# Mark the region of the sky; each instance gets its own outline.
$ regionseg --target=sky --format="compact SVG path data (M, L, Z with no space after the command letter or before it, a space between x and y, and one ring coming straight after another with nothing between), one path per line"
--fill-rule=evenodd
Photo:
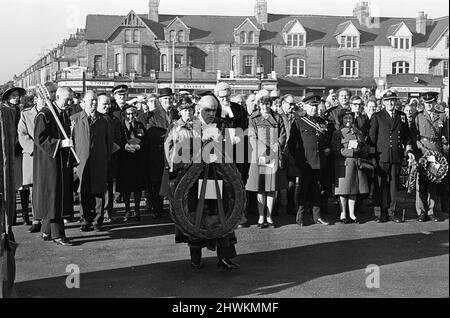
M12 79L14 73L18 75L44 55L44 52L54 48L78 28L85 28L85 18L87 14L110 14L125 15L132 10L139 14L148 12L148 0L127 0L123 1L115 0L0 0L0 28L2 32L3 44L0 50L0 85ZM254 0L160 0L159 13L166 14L230 15L253 15ZM370 0L372 16L397 17L416 17L419 11L424 11L430 19L448 15L449 5L448 0ZM283 14L309 14L351 16L354 5L359 0L317 0L313 1L297 0L268 0L268 12Z

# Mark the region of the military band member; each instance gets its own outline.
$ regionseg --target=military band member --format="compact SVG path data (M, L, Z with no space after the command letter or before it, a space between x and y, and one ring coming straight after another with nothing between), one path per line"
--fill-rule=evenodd
M419 159L429 150L436 151L444 155L445 149L448 155L448 121L444 113L435 109L438 93L434 92L429 92L422 95L424 110L418 113L414 118L411 127L413 145L416 150L417 158L415 159ZM423 222L429 219L436 222L440 221L435 214L435 206L438 199L440 186L445 187L448 182L447 177L442 184L434 184L423 178L419 177L416 189L416 209L419 216L417 221Z
M331 133L327 128L327 122L323 119L317 116L317 108L322 97L315 95L307 96L303 99L304 107L306 111L306 116L296 119L291 129L288 146L294 158L296 164L301 170L300 187L299 208L296 219L298 226L305 226L304 216L308 201L311 203L314 221L316 224L329 225L329 223L323 220L321 216L321 173L325 173L326 159L331 153L330 145L331 137Z
M114 99L111 106L111 111L122 123L125 119L125 115L124 112L127 105L126 102L127 102L128 94L128 86L126 85L118 85L112 89L112 92Z
M397 193L399 189L399 179L401 166L405 153L405 148L409 155L412 156L410 142L410 132L406 115L402 112L394 109L397 101L397 94L390 90L388 90L383 94L382 101L385 108L371 117L371 123L369 133L370 142L375 148L376 153L378 157L378 173L381 193L382 215L379 221L384 221L388 213L389 220L401 224L402 220L396 217L395 214L397 207Z

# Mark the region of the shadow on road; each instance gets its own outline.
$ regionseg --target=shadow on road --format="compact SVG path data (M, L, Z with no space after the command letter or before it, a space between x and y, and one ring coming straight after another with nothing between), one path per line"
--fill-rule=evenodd
M280 292L318 278L357 270L361 270L361 285L364 285L364 270L369 264L386 265L439 256L448 254L449 230L444 230L423 234L410 234L317 244L293 248L240 255L237 261L242 265L242 269L237 271L219 271L216 267L216 259L211 257L204 260L205 268L200 271L195 271L190 268L188 261L179 261L160 263L81 274L81 289L67 289L65 285L66 276L22 282L16 284L18 297L176 297L214 298L248 296L262 296Z

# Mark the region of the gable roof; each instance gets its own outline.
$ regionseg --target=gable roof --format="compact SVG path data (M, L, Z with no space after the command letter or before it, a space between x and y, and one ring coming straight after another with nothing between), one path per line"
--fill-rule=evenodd
M260 30L260 44L284 44L283 33L287 25L299 20L308 34L307 45L327 45L336 46L335 31L352 23L360 33L361 46L390 46L387 34L393 31L393 25L398 27L403 22L413 34L413 45L417 47L428 47L438 40L448 26L448 16L428 21L426 35L422 35L415 32L416 24L415 18L388 18L382 17L377 19L379 23L377 28L369 28L359 23L358 19L352 16L301 15L275 14L269 14L267 24L262 27L253 16L222 16L188 15L159 15L159 23L148 19L146 14L138 15L158 39L164 39L164 30L177 16L187 27L191 28L190 40L194 42L229 43L234 43L234 28L248 19ZM122 20L125 16L97 15L88 15L86 21L86 34L85 39L89 41L105 41L108 35Z
M121 19L119 24L113 29L111 31L106 38L107 39L111 37L117 30L119 28L131 17L135 17L139 23L137 24L142 23L143 26L147 27L148 30L157 38L156 34L154 33L142 19L139 15L135 14L133 10L131 10L129 14L122 19Z
M173 24L178 21L187 29L190 29L178 16L176 17L165 27L166 29L170 27Z
M234 29L235 31L241 28L244 24L248 22L258 31L260 31L260 29L247 17L239 26Z
M283 33L287 33L291 31L294 26L298 23L304 30L304 28L303 24L298 20L300 19L292 19L284 26L281 32Z
M395 36L402 27L405 26L411 33L411 30L403 21L399 23L391 26L391 27L388 28L386 36L388 37L393 36Z
M350 21L346 21L346 22L339 24L336 29L334 35L336 36L341 34L353 23Z

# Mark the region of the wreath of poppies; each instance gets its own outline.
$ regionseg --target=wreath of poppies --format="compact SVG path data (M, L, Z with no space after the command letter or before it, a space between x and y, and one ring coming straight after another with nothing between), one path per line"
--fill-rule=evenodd
M448 172L448 163L445 157L441 153L437 151L427 150L419 161L418 169L421 177L425 178L425 179L434 184L440 184L446 176ZM429 161L428 160L429 156L434 156L435 160L435 163ZM434 163L439 164L438 170L433 167Z

